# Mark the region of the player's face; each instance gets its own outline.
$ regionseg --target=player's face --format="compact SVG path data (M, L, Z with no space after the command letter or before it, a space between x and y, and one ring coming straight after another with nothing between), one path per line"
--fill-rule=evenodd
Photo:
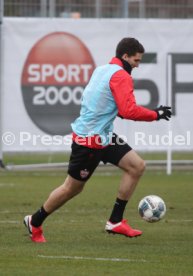
M129 56L127 55L125 56L125 60L130 64L132 68L138 67L140 62L141 62L143 54L141 53L137 53L133 56Z

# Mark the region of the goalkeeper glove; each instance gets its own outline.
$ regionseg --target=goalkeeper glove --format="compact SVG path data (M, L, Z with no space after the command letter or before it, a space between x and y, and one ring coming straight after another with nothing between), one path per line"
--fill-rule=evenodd
M164 119L168 121L169 121L169 118L170 120L172 114L171 109L171 107L167 106L162 106L161 104L161 106L155 109L155 110L157 114L157 120Z

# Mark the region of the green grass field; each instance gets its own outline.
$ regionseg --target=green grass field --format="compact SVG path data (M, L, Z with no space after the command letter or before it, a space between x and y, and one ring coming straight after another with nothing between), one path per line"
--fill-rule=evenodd
M45 221L44 232L48 242L44 244L35 244L31 242L23 225L23 217L37 209L46 198L50 191L62 183L66 173L60 171L40 172L14 172L0 171L0 275L92 275L133 275L139 276L154 275L158 276L177 275L188 276L193 275L193 218L192 214L193 206L193 172L175 172L170 176L166 176L164 172L146 172L141 181L132 199L129 203L125 214L132 226L143 230L143 236L132 239L121 236L107 234L104 230L105 223L110 214L115 199L119 181L120 173L116 170L112 173L105 173L98 170L87 184L83 193L69 202ZM163 220L153 224L144 221L138 216L137 206L140 199L147 194L157 194L165 200L167 207L167 213Z

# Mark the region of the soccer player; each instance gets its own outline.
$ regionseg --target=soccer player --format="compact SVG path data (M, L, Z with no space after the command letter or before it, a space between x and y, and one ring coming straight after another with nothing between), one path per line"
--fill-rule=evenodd
M120 168L123 172L116 200L110 216L106 223L105 230L110 233L121 234L130 237L140 236L142 231L132 228L123 216L126 205L133 193L140 178L144 172L145 164L138 154L125 142L117 135L113 131L113 122L117 115L124 119L149 122L162 119L169 120L171 116L170 107L165 106L161 106L154 110L145 108L136 104L133 88L133 81L131 75L132 68L138 67L144 53L144 48L142 44L134 38L123 38L118 44L116 50L116 56L107 64L96 68L92 75L90 80L83 93L80 115L72 124L72 150L69 162L68 174L63 184L50 193L48 198L40 209L32 215L25 216L24 223L28 230L32 241L41 243L46 241L42 230L42 224L48 215L49 215L83 190L85 184L101 161L105 163L108 162Z

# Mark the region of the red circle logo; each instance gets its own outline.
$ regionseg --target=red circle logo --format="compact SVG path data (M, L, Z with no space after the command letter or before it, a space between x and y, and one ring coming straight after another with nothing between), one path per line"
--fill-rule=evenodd
M40 129L49 134L54 135L63 135L71 133L71 122L77 117L79 113L82 93L91 76L95 66L94 61L88 49L79 38L71 34L62 32L56 32L45 36L34 45L28 55L22 73L22 94L26 110L32 120Z

